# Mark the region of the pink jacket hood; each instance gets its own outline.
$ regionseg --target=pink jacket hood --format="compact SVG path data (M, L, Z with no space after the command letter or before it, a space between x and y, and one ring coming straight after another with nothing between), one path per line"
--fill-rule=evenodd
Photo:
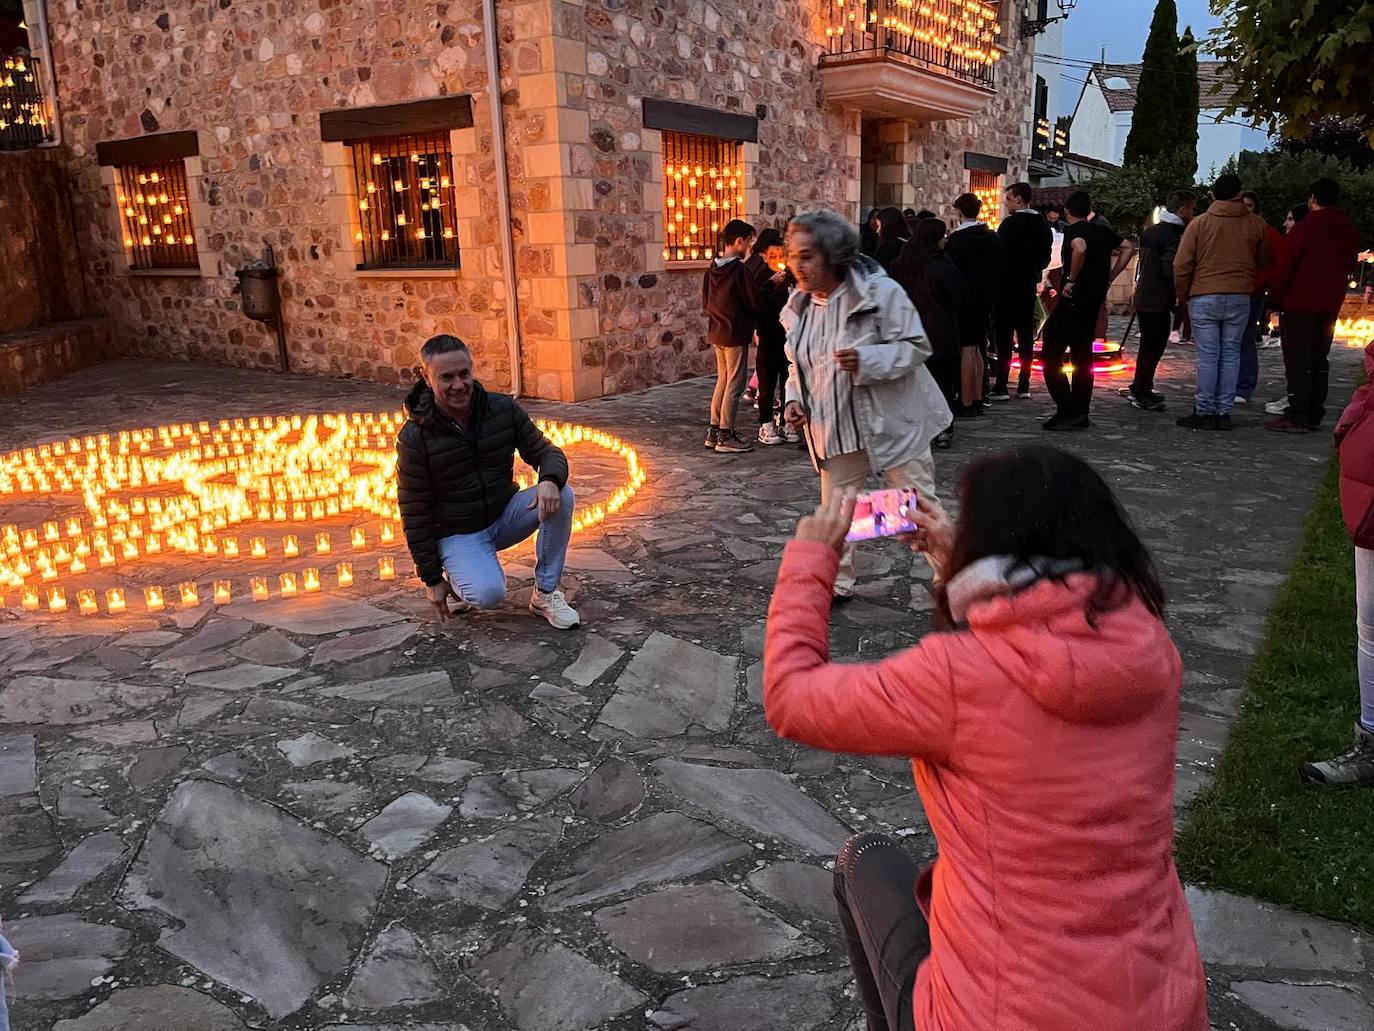
M1046 712L1073 723L1107 725L1129 722L1158 704L1170 689L1167 681L1158 676L1161 659L1174 651L1164 626L1155 619L1141 620L1140 603L1132 598L1121 608L1097 615L1094 626L1087 621L1086 604L1099 583L1096 574L1071 574L1065 581L1042 580L1020 592L978 602L969 611L969 628L975 638L986 645L993 660Z

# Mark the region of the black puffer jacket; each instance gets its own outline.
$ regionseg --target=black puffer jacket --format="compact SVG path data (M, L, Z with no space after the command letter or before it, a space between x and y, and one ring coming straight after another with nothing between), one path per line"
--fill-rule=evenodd
M570 473L565 455L542 434L519 404L508 395L491 394L475 383L472 404L473 439L437 408L431 388L421 379L406 398L408 420L397 437L398 498L404 533L420 579L429 587L443 578L437 542L445 536L481 532L497 520L518 490L513 474L516 449L527 464L538 470L539 479L553 482L561 491Z

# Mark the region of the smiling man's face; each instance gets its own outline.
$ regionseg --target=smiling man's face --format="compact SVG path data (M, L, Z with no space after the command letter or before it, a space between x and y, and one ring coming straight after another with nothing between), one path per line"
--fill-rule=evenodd
M452 417L466 417L471 401L474 381L472 359L469 352L459 350L437 355L422 365L422 373L433 392L440 409Z

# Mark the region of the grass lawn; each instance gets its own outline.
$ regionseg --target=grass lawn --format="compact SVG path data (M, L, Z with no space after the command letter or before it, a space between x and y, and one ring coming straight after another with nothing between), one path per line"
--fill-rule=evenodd
M1358 708L1354 614L1353 552L1339 512L1336 467L1334 461L1320 490L1292 570L1271 611L1267 631L1250 673L1248 696L1212 783L1195 798L1176 847L1182 878L1278 902L1312 913L1374 928L1374 789L1322 789L1302 782L1295 770L1301 761L1328 757L1348 749Z

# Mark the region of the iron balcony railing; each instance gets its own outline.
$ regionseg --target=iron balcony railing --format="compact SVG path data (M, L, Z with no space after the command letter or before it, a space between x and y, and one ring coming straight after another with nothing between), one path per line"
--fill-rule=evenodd
M20 48L4 56L0 64L0 150L13 150L33 148L51 141L52 137L48 107L42 93L39 61L24 48Z
M1068 149L1068 131L1066 126L1052 124L1046 116L1040 116L1036 120L1031 146L1031 160L1047 166L1062 166Z
M990 88L994 86L994 67L1001 54L998 48L999 16L998 6L978 0L827 0L827 52L835 56L880 52L897 53L929 67L971 83Z

